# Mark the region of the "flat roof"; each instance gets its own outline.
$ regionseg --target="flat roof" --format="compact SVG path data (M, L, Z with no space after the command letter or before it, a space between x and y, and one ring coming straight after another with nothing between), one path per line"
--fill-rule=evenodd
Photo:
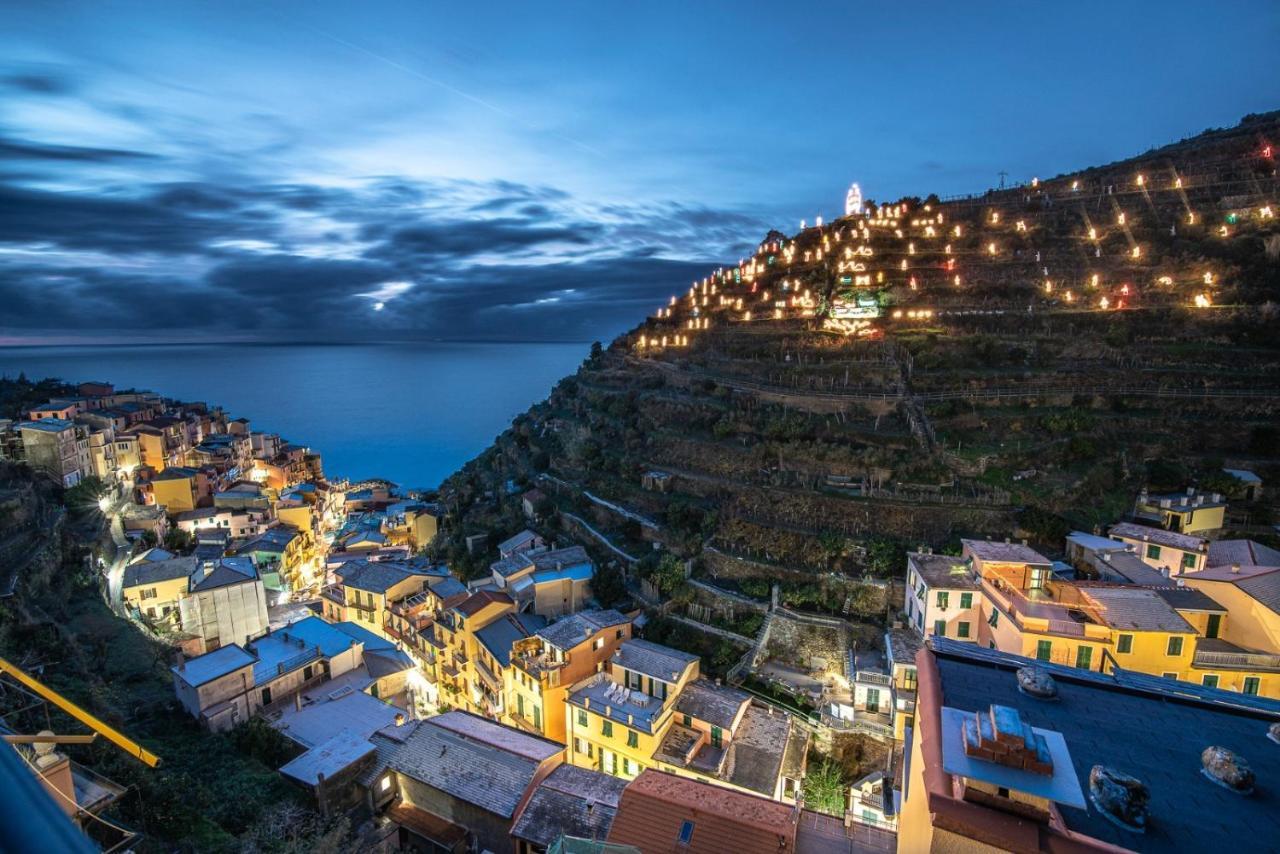
M1195 629L1154 590L1140 587L1080 585L1076 588L1092 602L1099 617L1106 625L1118 630L1150 631L1195 634Z
M1090 804L1085 808L1058 806L1069 830L1124 848L1158 852L1185 851L1190 843L1203 850L1240 848L1242 827L1255 840L1280 839L1280 812L1266 787L1280 778L1280 750L1266 739L1267 725L1280 719L1280 702L1126 671L1110 675L1050 664L950 640L932 640L932 652L921 652L936 662L941 706L977 713L995 704L1015 707L1026 724L1062 734L1076 774L1086 785L1091 767L1103 764L1140 779L1149 788L1151 819L1144 835L1136 835L1119 828ZM1246 758L1258 777L1260 791L1244 797L1210 781L1200 772L1202 751L1211 744L1226 747ZM1031 662L1055 677L1058 699L1044 702L1023 694L1016 685L1015 670ZM923 690L928 677L921 663L922 698L934 693ZM917 717L940 712L918 706Z
M234 672L244 667L254 665L258 659L237 644L230 644L208 653L186 660L182 664L171 666L171 671L192 687L197 687Z
M976 557L984 561L1033 564L1051 564L1049 559L1030 547L1022 543L1004 542L985 540L961 539L962 546Z
M637 690L628 689L601 673L597 673L587 683L565 695L567 701L574 706L587 709L593 713L639 730L652 733L654 723L663 710L663 701Z
M1038 727L1031 727L1032 732L1045 738L1053 766L1053 774L1045 775L969 756L965 751L963 730L966 720L971 719L976 712L945 707L941 708L943 769L948 773L1027 793L1060 804L1085 809L1086 802L1064 738L1060 733ZM985 714L984 710L976 710L978 714Z
M953 556L914 552L907 555L909 566L919 574L930 588L961 589L976 589L980 587L980 580L977 574L964 559Z
M279 769L281 774L311 786L317 785L321 774L327 779L374 753L377 748L366 738L344 730L321 744L306 751Z

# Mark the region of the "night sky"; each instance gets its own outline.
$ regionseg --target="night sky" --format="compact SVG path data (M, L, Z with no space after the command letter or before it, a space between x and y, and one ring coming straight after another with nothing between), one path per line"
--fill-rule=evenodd
M873 199L980 191L1000 180L1027 180L1122 157L1280 105L1280 3L1264 2L953 3L541 2L63 2L5 3L0 30L0 342L65 340L368 339L607 340L714 265L738 260L772 225L793 232L802 218L837 215L852 179Z

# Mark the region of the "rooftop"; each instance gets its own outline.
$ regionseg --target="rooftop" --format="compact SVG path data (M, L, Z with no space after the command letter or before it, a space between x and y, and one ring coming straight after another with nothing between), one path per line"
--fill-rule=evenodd
M374 753L376 748L368 739L344 730L323 743L306 751L280 768L281 774L311 786L317 785L321 777L329 778Z
M316 616L310 616L292 623L272 633L282 639L300 641L308 647L318 647L322 655L327 658L340 654L350 648L354 641L365 641L364 637L358 636L345 629L349 624L336 623L332 624ZM371 633L367 634L385 644L391 644Z
M915 654L924 646L924 639L916 632L907 628L890 628L885 635L887 656L892 664L914 665Z
M64 419L46 418L35 421L22 422L18 425L21 430L31 430L50 433L59 433L69 429L74 429L74 422Z
M348 684L336 686L332 682L322 682L305 690L302 695L303 706L298 710L293 704L285 704L278 718L271 725L296 743L308 748L317 748L344 732L362 740L369 740L375 732L395 724L397 714L402 714L402 710Z
M256 664L257 659L238 644L230 644L203 655L192 658L170 668L172 672L192 687L198 687L247 666Z
M1190 587L1166 585L1153 588L1170 606L1179 611L1197 611L1226 613L1227 609L1222 606L1202 591Z
M1160 571L1147 564L1136 553L1122 549L1118 549L1095 555L1092 565L1098 572L1111 576L1117 576L1125 582L1132 584L1153 585L1169 584L1167 577ZM1109 541L1118 546L1125 546L1117 541Z
M654 724L663 710L663 701L637 690L630 690L601 673L597 673L567 694L566 699L571 704L642 731L652 733Z
M1003 563L1050 564L1050 560L1023 543L962 539L961 543L963 548L980 560Z
M505 593L489 590L482 590L471 595L465 600L454 607L455 610L464 616L472 616L490 605L495 603L507 605L513 604L512 598Z
M772 797L775 791L790 741L793 736L791 715L759 703L751 703L728 746L728 756L722 768L721 776L734 785Z
M247 558L221 557L214 560L203 562L191 577L191 589L193 593L231 585L255 581L259 579L259 575L253 563Z
M1195 634L1195 630L1182 616L1178 614L1160 594L1151 589L1128 586L1107 586L1081 585L1079 590L1095 604L1097 614L1101 620L1114 629Z
M122 587L126 588L163 582L191 576L196 570L198 563L193 555L162 560L136 562L126 567L123 576Z
M417 577L425 582L426 576L417 570L392 561L374 561L354 562L344 564L339 572L343 585L365 591L385 594L389 589L402 582Z
M503 668L510 665L512 646L515 642L531 635L545 625L545 619L533 614L524 614L506 613L475 632L476 638Z
M605 839L609 833L626 781L610 775L562 763L538 785L511 830L513 837L541 846L548 846L562 835L591 839Z
M923 579L930 588L959 589L977 589L980 585L980 579L964 559L952 556L916 552L908 554L908 563Z
M706 679L698 679L687 684L681 691L675 705L675 711L680 714L685 714L714 726L731 729L745 705L749 703L751 698L746 692L726 685L718 685Z
M1233 564L1261 566L1280 566L1280 551L1248 539L1210 541L1206 563L1207 567L1226 566Z
M1114 538L1121 538L1138 542L1147 542L1191 552L1203 551L1207 541L1202 538L1138 524L1121 522L1114 525L1109 529L1109 535Z
M1114 551L1127 549L1126 545L1110 538L1079 531L1073 531L1065 538L1068 543L1076 544L1084 548L1094 551Z
M675 683L688 666L699 661L699 656L640 639L632 639L624 642L614 654L612 661L615 665L670 683Z
M1225 507L1227 503L1220 494L1199 493L1189 488L1186 492L1178 493L1148 494L1144 502L1140 496L1139 503L1148 506L1159 506L1163 507L1165 502L1169 502L1166 509L1182 512L1213 507Z
M792 820L793 806L708 783L648 769L625 787L608 839L610 843L632 844L646 851L680 850L677 845L681 829L686 822L693 826L687 849L702 854L776 854L781 850L794 849L796 828Z
M379 757L386 765L424 784L503 818L511 818L542 763L562 751L564 746L465 712L452 711L406 727L392 728L403 732L381 731L374 736L374 743L398 742L379 748Z
M559 649L568 650L581 643L602 629L629 624L629 619L616 610L590 610L575 613L562 618L538 630L537 635Z
M1094 764L1108 765L1140 779L1150 790L1151 821L1144 835L1136 836L1119 828L1094 808L1059 807L1069 830L1121 847L1146 851L1183 851L1193 839L1197 848L1211 850L1215 844L1239 847L1241 827L1256 839L1280 839L1280 814L1272 797L1261 791L1247 798L1216 785L1199 773L1201 752L1212 744L1226 747L1246 757L1264 788L1280 779L1280 752L1264 737L1268 724L1280 719L1280 703L1139 674L1107 675L1036 662L1057 681L1058 697L1055 701L1038 701L1020 692L1013 672L1030 660L958 642L933 640L933 651L920 653L921 701L917 714L927 746L929 714L936 723L940 708L929 708L931 678L926 672L936 666L937 704L975 713L997 703L1017 709L1026 724L1062 734L1077 776L1086 784Z

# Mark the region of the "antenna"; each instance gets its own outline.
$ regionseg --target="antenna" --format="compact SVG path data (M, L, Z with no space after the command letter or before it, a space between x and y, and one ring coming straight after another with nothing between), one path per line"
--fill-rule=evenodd
M1000 178L1000 189L1004 189L1006 184L1005 185L1005 180L1008 174L1007 171L1002 170L997 173Z

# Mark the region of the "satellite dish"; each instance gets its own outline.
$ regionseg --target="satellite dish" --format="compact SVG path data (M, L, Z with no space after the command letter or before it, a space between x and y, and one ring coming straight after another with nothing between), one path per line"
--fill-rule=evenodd
M860 215L863 211L863 197L858 183L855 182L851 184L846 196L845 207L845 216Z

